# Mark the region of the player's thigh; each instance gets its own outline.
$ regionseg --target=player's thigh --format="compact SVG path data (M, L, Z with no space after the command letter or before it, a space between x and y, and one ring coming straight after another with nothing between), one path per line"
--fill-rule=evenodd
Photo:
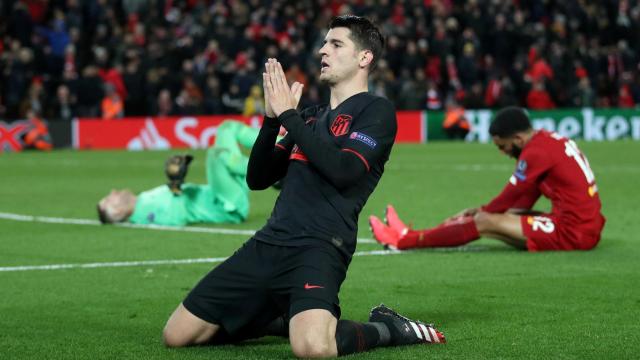
M297 251L295 255L291 256L291 262L285 266L287 270L286 275L277 279L277 283L286 289L286 294L290 300L289 309L289 316L292 318L297 314L307 310L319 309L328 310L335 318L340 318L340 310L338 293L345 278L348 266L336 248L332 247L304 247Z
M490 238L499 240L517 249L523 250L527 250L527 243L526 239L516 239L503 235L496 233L484 233L483 236Z
M218 325L207 322L190 313L181 303L174 311L168 320L163 331L163 340L165 344L170 347L178 347L208 343L215 335L219 329Z
M193 315L209 323L220 325L226 332L232 336L259 317L273 305L266 286L269 282L269 278L271 270L268 266L268 257L261 242L251 239L230 257L203 277L196 286L192 289L183 302L184 307Z
M479 212L473 217L479 233L484 236L490 236L494 234L501 236L500 241L505 237L511 239L522 241L526 240L521 223L521 216L508 213L496 214L484 212Z
M289 325L290 342L292 350L297 357L318 357L337 356L337 349L335 339L335 335L337 323L337 319L330 311L322 309L312 309L298 313L291 318Z

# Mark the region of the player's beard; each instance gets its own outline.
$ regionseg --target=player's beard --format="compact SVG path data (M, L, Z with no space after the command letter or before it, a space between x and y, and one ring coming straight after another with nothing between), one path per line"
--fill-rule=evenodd
M322 85L326 85L326 86L330 87L336 84L336 82L332 79L326 78L324 79L320 79L319 81Z
M337 80L333 77L328 74L326 75L328 76L322 76L322 74L320 74L318 78L319 82L322 84L330 87L336 84L337 82Z
M348 68L343 66L341 69L337 67L333 69L330 68L327 73L320 73L318 79L320 83L327 86L332 87L342 82L348 81L355 77L355 70L352 68Z
M517 146L518 145L512 145L510 152L511 156L516 159L518 159L522 151L522 148Z

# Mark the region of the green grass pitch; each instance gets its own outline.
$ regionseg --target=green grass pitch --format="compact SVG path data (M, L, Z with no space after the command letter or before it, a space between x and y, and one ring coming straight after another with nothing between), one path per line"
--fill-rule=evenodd
M379 349L355 358L388 359L524 359L612 359L639 358L640 346L640 269L638 191L640 142L623 141L602 143L579 143L595 172L608 221L600 244L594 251L565 253L521 253L492 240L480 240L459 251L415 251L398 255L354 257L340 295L344 318L365 321L370 308L382 302L413 318L435 323L447 336L447 345ZM236 346L165 349L160 336L166 319L188 291L214 264L208 263L18 271L0 271L0 359L210 359L214 358L276 359L293 357L286 340L268 337ZM164 182L162 165L169 152L88 152L58 151L47 153L0 154L0 212L72 219L95 219L96 201L112 188L127 187L139 192ZM383 179L360 216L360 238L371 238L366 221L369 214L381 216L385 204L393 202L401 216L419 227L430 226L463 208L482 204L498 193L509 177L514 164L491 145L454 143L435 143L424 145L396 145ZM248 237L240 236L0 219L0 268L58 264L74 264L227 257ZM278 193L272 189L251 194L252 212L246 224L220 227L236 229L256 229L263 225ZM188 181L204 182L204 151L196 151ZM379 250L377 244L361 243L357 251ZM537 207L548 210L549 204L543 201Z

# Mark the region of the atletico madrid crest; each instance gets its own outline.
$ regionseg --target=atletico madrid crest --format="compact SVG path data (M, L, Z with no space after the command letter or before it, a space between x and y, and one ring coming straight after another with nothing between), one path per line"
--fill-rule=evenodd
M330 127L331 132L335 136L342 136L348 133L352 119L352 115L340 114L333 121Z

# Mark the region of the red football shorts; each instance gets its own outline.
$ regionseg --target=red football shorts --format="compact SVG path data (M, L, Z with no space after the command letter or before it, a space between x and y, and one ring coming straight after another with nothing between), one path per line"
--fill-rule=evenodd
M542 214L540 215L529 215L521 216L521 224L524 235L527 237L527 249L532 252L539 251L562 250L560 251L581 250L589 250L595 247L599 243L601 232L605 222L605 218L601 216L596 220L587 226L578 226L571 224L567 224L553 214Z

